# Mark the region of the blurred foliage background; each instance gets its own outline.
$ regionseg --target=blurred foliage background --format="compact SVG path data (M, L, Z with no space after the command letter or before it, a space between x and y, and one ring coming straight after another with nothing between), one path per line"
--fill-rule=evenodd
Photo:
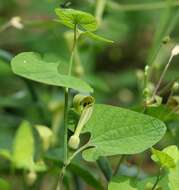
M167 62L171 49L178 43L179 37L179 1L165 0L146 0L145 2L141 0L107 0L103 9L100 4L100 0L71 0L71 8L87 11L95 15L100 24L99 34L115 41L115 43L111 45L94 41L89 39L80 39L78 46L78 52L74 68L74 74L83 78L87 81L94 87L95 91L94 95L98 103L106 103L124 107L129 107L133 109L137 109L142 106L143 99L142 90L142 84L143 80L140 75L143 71L146 64L151 65L153 73L150 79L154 84L158 81L163 65ZM68 63L71 40L71 33L63 26L55 22L54 8L59 6L65 1L59 0L0 0L0 149L11 149L15 132L22 120L27 120L34 124L45 125L53 129L54 135L54 146L59 147L61 143L62 135L59 131L59 127L63 119L63 91L59 88L36 83L16 76L12 72L9 64L12 57L18 53L24 51L40 52L46 59L53 60L62 60ZM179 59L176 57L173 61L162 85L162 87L174 80L178 79L179 75L178 71L179 67L177 63ZM52 181L51 177L58 172L56 167L48 171L50 172L41 175L39 180L42 181L41 188L45 190L50 188L42 178ZM0 159L0 176L10 179L14 179L12 174L9 177L9 165L4 159ZM179 144L177 137L170 138L173 129L179 132L176 128L178 123L177 119L167 124L173 127L171 133L167 134L164 144L171 143ZM129 172L132 176L136 171L135 167L125 170L132 163L138 164L138 154L129 159L123 167L124 172ZM20 16L24 28L20 29L11 26L7 26L9 22L15 16ZM152 172L150 166L150 162L146 160L147 164L144 164L143 169ZM73 180L77 183L80 181L74 172ZM164 100L168 97L169 89L163 96ZM21 182L15 179L16 189ZM116 162L115 158L111 158L114 166ZM170 40L166 41L167 37L170 36ZM96 171L95 165L93 170Z

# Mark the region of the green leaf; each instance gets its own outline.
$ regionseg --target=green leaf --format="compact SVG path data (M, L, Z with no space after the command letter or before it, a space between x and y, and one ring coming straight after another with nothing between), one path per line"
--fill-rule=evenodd
M81 80L77 78L70 76L64 74L64 68L62 63L62 73L60 72L61 64L58 62L48 62L44 61L40 55L36 53L30 52L25 52L19 54L12 59L11 63L12 69L14 73L23 77L29 79L47 84L52 85L70 88L72 88L79 91L86 92L93 92L93 90L88 84Z
M47 151L49 148L52 142L53 134L52 130L49 128L45 126L41 125L36 125L35 127L38 132L40 137L42 141L42 145L44 150Z
M156 177L149 177L145 179L137 181L137 190L151 190L155 183L157 179L157 175ZM161 177L159 182L156 188L156 190L173 190L169 188L169 183L167 175L166 175Z
M161 151L157 150L153 148L152 147L152 151L153 155L151 156L152 160L158 163L163 167L169 168L173 168L177 166L176 165L179 159L179 152L177 147L173 145L171 146L170 146L166 148Z
M173 168L169 169L168 177L170 190L178 190L179 188L179 162L177 162L177 164L175 168Z
M77 25L79 29L90 31L96 31L97 29L97 22L94 16L90 14L85 12L72 9L68 9L56 8L55 11L56 15L60 18L59 19L58 21L68 27L74 29L75 25Z
M123 176L117 177L119 176L115 177L110 181L110 182L108 186L108 190L119 190L117 189L122 190L137 190L136 185L134 180L129 178L130 177Z
M69 170L73 173L81 177L85 182L96 190L102 190L103 188L103 187L100 182L100 180L96 177L95 172L92 171L91 168L89 168L80 162L79 163L79 158L77 161L73 160L71 164L68 166L68 170ZM62 168L63 164L63 149L61 148L56 148L48 151L48 152L45 156L47 160L51 160L51 161L55 162L58 167L61 166Z
M114 41L107 39L98 35L88 31L84 32L81 34L84 35L94 40L99 41L110 43L114 43Z
M107 105L102 105L98 104L94 106L94 110L92 115L89 121L84 128L84 132L91 132L91 137L89 141L89 145L94 147L84 151L83 155L85 159L90 161L97 160L101 156L106 156L122 154L132 154L139 153L151 147L155 144L162 138L165 133L166 129L165 124L159 120L155 118L142 114L125 109L111 106Z
M130 177L124 176L117 176L115 177L114 178L113 177L108 186L108 190L142 190L151 190L156 181L156 178L158 177L150 177L142 180L138 180ZM174 189L170 189L168 183L168 178L169 177L165 176L161 178L156 188L156 190L172 190Z
M164 105L160 105L159 107L148 107L146 110L146 114L150 115L159 119L165 122L169 122L175 120L179 120L179 114L176 113L172 111L173 110L168 107Z
M13 152L12 159L16 167L19 168L31 169L32 168L34 163L33 164L34 148L34 140L31 127L29 123L26 121L24 121L20 126L17 131L15 137L13 145Z
M0 156L1 156L6 159L9 160L11 160L11 155L9 150L4 149L0 149Z
M10 190L11 189L9 183L5 180L1 178L0 179L0 189L3 190Z
M95 173L89 170L91 169L85 167L81 164L74 162L76 163L72 163L69 167L69 170L82 178L86 183L92 187L96 188L94 189L96 190L100 190L104 189L100 183L100 180L96 178L97 177L93 174Z

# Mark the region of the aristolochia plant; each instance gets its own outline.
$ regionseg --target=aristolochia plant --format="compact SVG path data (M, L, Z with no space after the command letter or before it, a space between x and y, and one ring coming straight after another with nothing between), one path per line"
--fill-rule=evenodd
M55 11L58 17L56 21L62 24L73 30L74 40L68 66L59 60L58 62L51 62L46 60L37 53L29 52L20 53L12 59L11 65L14 73L22 77L49 85L53 85L63 87L64 91L64 125L63 166L61 169L60 176L56 189L62 189L63 185L63 178L65 174L67 166L71 163L72 160L77 154L82 152L83 158L88 161L95 161L104 156L131 154L139 153L151 147L161 139L165 133L166 129L165 124L161 121L155 118L142 114L122 108L101 104L96 104L94 98L91 96L93 92L93 88L83 80L72 76L73 72L74 55L79 37L83 35L90 38L108 43L112 43L112 41L99 36L94 33L98 27L96 20L91 14L85 12L69 9L57 8ZM90 140L86 143L82 143L79 136L86 132L90 133ZM70 89L74 89L77 95L74 97L72 107L69 102ZM70 130L74 133L69 137L68 134L68 130ZM113 189L111 184L109 189ZM84 93L88 95L82 95L81 93Z

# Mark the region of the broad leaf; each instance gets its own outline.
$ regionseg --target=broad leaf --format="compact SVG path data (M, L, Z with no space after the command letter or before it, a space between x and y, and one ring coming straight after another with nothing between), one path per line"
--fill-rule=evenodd
M119 177L114 177L110 182L108 186L108 190L119 190L117 189L122 190L137 190L136 186L135 181L129 178L130 177L121 176Z
M68 27L74 29L74 28L76 24L79 28L80 29L90 31L96 31L97 27L97 23L95 18L94 16L90 14L85 12L72 9L68 9L56 8L55 10L56 14L59 18L59 20L58 21Z
M165 124L159 120L155 118L142 114L125 109L106 105L94 105L94 110L92 116L87 124L84 128L84 132L91 132L91 137L89 141L89 145L94 147L84 151L83 154L84 158L89 161L96 160L101 156L107 156L121 154L133 154L141 152L151 147L155 144L162 138L165 133L166 129Z
M93 92L92 88L86 83L83 81L77 78L70 76L64 74L64 70L63 64L58 63L60 62L48 62L44 61L40 55L36 53L30 52L25 52L19 54L12 59L11 64L13 72L25 78L40 82L51 85L59 86L63 87L72 88L79 91L86 92ZM62 70L63 72L60 72L61 66L62 65Z
M172 168L176 167L176 165L179 159L179 154L178 149L177 147L172 145L173 146L170 146L166 148L161 151L157 150L153 148L152 147L152 151L153 155L151 156L152 160L160 164L162 166L160 167Z
M13 159L12 159L14 163L17 168L22 168L31 169L33 166L34 147L34 140L31 127L29 123L25 121L20 125L20 126L17 131L15 137L13 147Z

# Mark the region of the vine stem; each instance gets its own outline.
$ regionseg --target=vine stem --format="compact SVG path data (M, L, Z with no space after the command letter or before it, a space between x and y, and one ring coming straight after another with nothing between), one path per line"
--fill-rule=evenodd
M85 145L81 147L75 152L67 159L66 164L65 162L60 173L58 182L56 190L62 190L63 183L63 179L66 171L66 169L71 162L77 154L78 154L84 150L90 147L90 146L88 143L86 144Z
M104 8L105 10L107 0L97 0L96 3L96 5L95 16L97 20L99 25L101 24L104 11Z
M119 160L115 170L113 174L113 176L116 176L119 170L121 165L125 158L125 155L121 155L121 156Z
M63 144L64 148L64 154L63 167L60 173L60 175L59 180L57 185L56 190L60 190L62 189L64 174L65 176L65 171L68 164L67 165L68 161L68 118L69 102L69 98L70 90L69 88L65 88L64 91L65 91L64 94L65 99L64 108L64 140ZM77 24L75 24L74 29L74 36L73 45L70 58L68 74L70 76L72 72L72 68L74 60L74 56L77 42Z
M159 171L157 178L151 190L155 190L160 180L161 172L162 168L160 168Z
M3 32L11 26L10 22L8 22L6 23L0 27L0 33Z
M156 94L159 88L166 73L168 69L173 58L173 55L171 55L168 62L165 67L158 82L153 93L152 98L153 96L153 99Z

